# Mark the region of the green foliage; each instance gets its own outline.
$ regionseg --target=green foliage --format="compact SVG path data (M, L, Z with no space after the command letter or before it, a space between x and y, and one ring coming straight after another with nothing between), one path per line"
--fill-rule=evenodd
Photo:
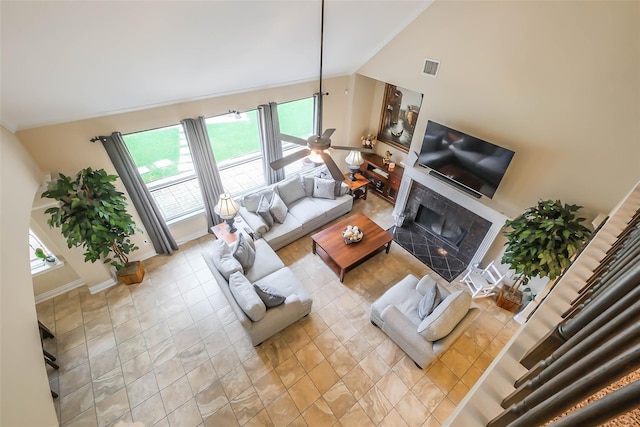
M86 168L77 173L75 180L60 173L57 180L49 182L47 189L41 197L54 199L60 202L60 206L47 209L44 213L51 214L48 223L51 227L58 227L67 241L68 247L84 247L85 261L94 262L103 258L105 263L110 263L119 270L123 268L127 261L126 255L139 248L130 241L129 236L139 231L126 209L126 200L122 192L118 191L112 183L117 180L117 176L108 174L103 169L97 170Z
M592 232L581 224L585 218L576 218L575 213L583 206L563 204L558 200L539 201L537 206L529 208L522 214L516 218L505 223L505 227L510 228L502 234L507 237L506 249L502 261L522 277L520 284L526 285L531 277L548 277L552 280L556 278L570 265L572 257L577 253Z

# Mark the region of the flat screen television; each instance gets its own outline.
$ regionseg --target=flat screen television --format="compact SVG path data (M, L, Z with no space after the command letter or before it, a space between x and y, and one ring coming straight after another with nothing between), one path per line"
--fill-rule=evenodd
M429 121L424 135L421 149L418 159L418 164L432 170L429 174L449 182L455 186L470 193L476 197L484 195L492 199L514 155L513 151L504 148L432 121Z

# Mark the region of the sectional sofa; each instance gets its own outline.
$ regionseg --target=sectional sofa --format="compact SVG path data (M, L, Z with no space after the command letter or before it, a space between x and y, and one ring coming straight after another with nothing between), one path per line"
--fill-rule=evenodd
M244 196L240 201L240 215L254 233L256 238L263 238L275 251L306 235L337 218L351 211L353 204L353 197L348 193L349 187L341 181L334 181L326 172L322 171L312 176L303 176L295 175L269 187Z

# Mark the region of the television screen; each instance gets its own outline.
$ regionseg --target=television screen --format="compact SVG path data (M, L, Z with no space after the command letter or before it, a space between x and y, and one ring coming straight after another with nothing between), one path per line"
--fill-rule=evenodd
M418 164L436 171L439 178L445 178L490 198L494 195L513 157L514 152L429 120L418 160Z

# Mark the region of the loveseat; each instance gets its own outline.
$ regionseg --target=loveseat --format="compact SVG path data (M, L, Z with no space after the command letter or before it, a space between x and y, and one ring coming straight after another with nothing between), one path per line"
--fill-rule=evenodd
M410 274L388 290L372 304L370 317L373 324L381 328L420 368L424 368L440 354L450 347L455 341L468 327L479 313L479 309L470 307L472 297L468 292L461 290L450 293L443 287L437 284L431 276L425 276L419 280L414 275Z
M275 252L263 238L253 242L249 235L239 232L237 243L228 246L222 239L214 241L207 250L203 252L203 256L217 283L237 318L255 346L310 313L313 299L290 268L286 267Z
M256 238L263 238L275 251L281 248L339 217L351 211L353 203L352 195L347 194L349 187L341 181L334 181L327 172L321 171L312 176L305 176L295 175L266 188L244 196L240 201L240 215L254 233Z

